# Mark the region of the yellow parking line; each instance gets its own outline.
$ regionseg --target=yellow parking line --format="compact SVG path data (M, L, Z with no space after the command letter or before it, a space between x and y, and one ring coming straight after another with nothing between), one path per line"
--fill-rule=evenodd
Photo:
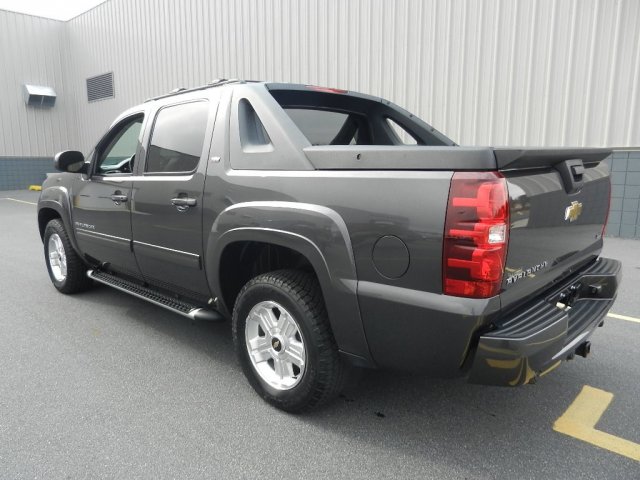
M640 462L640 444L635 443L613 435L597 430L595 426L613 399L614 394L585 385L579 395L560 418L553 425L554 430L596 446Z
M31 202L17 199L6 197L5 198L1 198L0 200L7 200L21 203L33 205L37 205L37 203L35 202Z
M640 323L640 318L637 318L629 316L612 313L608 313L607 316L613 318L621 320L624 320L637 323Z

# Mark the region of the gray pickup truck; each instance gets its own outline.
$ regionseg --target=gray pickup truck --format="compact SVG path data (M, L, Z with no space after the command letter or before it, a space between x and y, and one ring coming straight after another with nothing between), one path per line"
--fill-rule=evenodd
M520 149L459 146L424 122L388 101L363 94L316 86L219 80L213 84L154 98L121 114L88 157L77 151L59 152L54 161L59 172L45 181L38 206L38 221L50 277L57 290L70 295L100 282L196 320L230 321L238 359L251 385L268 402L291 413L315 407L335 397L343 386L346 371L350 366L415 371L438 377L466 376L470 382L514 386L529 383L575 355L588 356L590 338L615 300L621 269L618 261L599 257L609 208L610 184L605 149Z

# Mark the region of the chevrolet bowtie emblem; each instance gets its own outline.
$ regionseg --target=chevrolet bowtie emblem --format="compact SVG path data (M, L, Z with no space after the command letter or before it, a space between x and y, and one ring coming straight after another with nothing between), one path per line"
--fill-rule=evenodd
M570 206L566 207L564 219L572 222L578 219L578 218L582 212L583 204L577 201L572 201Z

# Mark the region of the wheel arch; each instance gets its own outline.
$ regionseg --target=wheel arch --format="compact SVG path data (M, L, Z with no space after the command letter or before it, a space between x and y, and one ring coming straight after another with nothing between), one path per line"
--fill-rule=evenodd
M44 240L44 233L47 223L56 218L58 218L62 221L73 248L82 256L77 244L71 219L70 203L68 189L62 186L55 186L44 189L38 202L38 211L37 215L39 231L41 239Z
M226 244L220 254L220 263L218 269L218 276L220 299L219 303L223 305L230 315L238 294L244 285L252 278L258 275L276 270L287 269L306 270L318 278L317 267L310 261L306 255L291 247L289 242L260 241L253 240L234 240Z
M41 240L44 240L44 235L46 227L49 222L54 219L62 219L62 217L58 210L49 206L47 207L43 207L38 210L38 224Z
M229 291L239 290L237 284L229 289L222 285L229 280L226 276L233 266L242 266L242 251L246 252L249 244L268 246L288 252L294 260L311 269L317 278L321 288L333 333L340 350L348 356L352 362L365 366L373 366L365 336L357 298L357 277L349 238L344 225L336 225L336 219L322 210L298 204L292 205L288 202L251 202L242 206L237 204L221 214L214 224L208 243L205 260L207 277L224 313L231 314L233 295L229 296ZM292 268L289 263L279 267ZM297 225L301 231L293 231Z

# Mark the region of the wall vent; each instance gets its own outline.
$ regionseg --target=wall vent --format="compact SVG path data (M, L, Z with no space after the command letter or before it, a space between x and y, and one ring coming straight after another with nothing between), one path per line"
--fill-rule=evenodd
M114 97L113 72L108 73L92 77L86 80L87 88L87 96L89 102L106 99Z
M54 107L56 99L56 94L52 87L23 84L23 91L25 103L29 106L42 107Z

